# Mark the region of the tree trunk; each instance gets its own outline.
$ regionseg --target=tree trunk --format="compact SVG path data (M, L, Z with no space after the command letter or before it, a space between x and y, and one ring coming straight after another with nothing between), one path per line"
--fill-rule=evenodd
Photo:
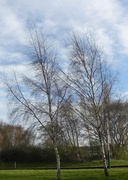
M57 171L57 175L56 180L60 180L60 157L57 146L58 145L54 144L54 147L56 158Z
M109 176L107 165L106 160L105 150L104 147L104 143L102 139L100 139L101 150L103 163L104 171L105 176Z

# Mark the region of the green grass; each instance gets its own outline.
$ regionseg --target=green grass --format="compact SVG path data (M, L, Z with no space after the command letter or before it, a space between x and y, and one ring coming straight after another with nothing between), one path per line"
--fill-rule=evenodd
M51 168L56 168L56 163L47 163L42 162L38 163L17 163L17 169L42 169L49 168L53 169ZM103 166L102 161L92 161L92 162L76 163L61 163L61 168L65 168L69 169L74 168L79 168L83 169L81 168L92 167L101 167ZM14 162L4 162L2 163L1 161L0 165L0 169L14 169ZM111 166L119 166L128 165L128 161L124 160L111 160Z
M94 167L102 167L103 165L102 161L92 161L92 162L76 163L61 163L61 168L79 168ZM44 168L56 168L56 163L19 163L21 164L17 164L17 168L22 169L26 168L25 167L29 169L31 168L35 168L33 167L41 169ZM128 165L128 161L124 160L111 160L111 166L119 166Z
M113 166L120 166L127 165L128 167L128 160L111 160L112 167Z
M61 180L127 180L128 178L128 169L110 169L109 171L110 175L109 177L105 177L103 171L103 169L99 169L95 170L62 170L61 173ZM0 173L0 179L5 180L42 180L56 180L56 171L54 170L1 170Z

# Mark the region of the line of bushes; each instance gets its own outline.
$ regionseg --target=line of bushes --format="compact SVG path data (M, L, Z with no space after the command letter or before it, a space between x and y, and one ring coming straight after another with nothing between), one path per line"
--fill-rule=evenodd
M13 161L22 162L55 162L56 160L56 159L53 148L43 148L36 146L29 146L27 147L14 147L9 149L5 149L1 151L0 156L0 161L7 162L15 162ZM93 153L90 157L89 149L87 147L83 147L79 148L79 153L75 147L61 147L59 149L61 160L61 162L74 162L90 160L100 159L100 155L99 152L95 153L97 152Z
M34 146L30 145L32 146L27 146L25 147L21 146L17 147L7 148L0 151L0 162L41 162L55 162L56 160L54 149L51 147L43 148L39 146ZM60 158L61 156L61 162L79 162L90 161L99 160L101 159L101 155L99 151L99 148L95 146L92 148L91 148L87 146L78 148L74 147L63 147L63 146L59 148ZM114 159L128 159L128 153L123 148L119 148L118 151L117 157Z

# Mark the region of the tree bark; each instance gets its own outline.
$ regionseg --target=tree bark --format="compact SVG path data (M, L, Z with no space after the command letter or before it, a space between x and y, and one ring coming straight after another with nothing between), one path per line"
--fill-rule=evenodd
M106 160L105 150L104 147L104 143L102 139L100 139L101 150L103 163L104 171L105 176L109 176L107 165Z
M57 164L56 162L57 166L57 175L56 180L60 180L61 179L60 172L60 157L57 146L58 145L54 144L54 148L56 157L56 160Z

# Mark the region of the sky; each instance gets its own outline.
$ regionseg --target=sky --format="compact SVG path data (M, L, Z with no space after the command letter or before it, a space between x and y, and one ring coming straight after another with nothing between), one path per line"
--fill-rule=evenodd
M128 98L128 83L127 79L128 75L128 1L126 0L61 0L12 0L14 1L6 0L0 0L0 77L4 73L10 74L9 73L14 70L21 74L26 72L26 59L25 52L27 28L28 24L33 21L37 26L41 27L43 31L47 32L47 34L55 43L59 47L61 47L61 52L65 53L65 48L63 43L67 35L71 30L73 28L80 30L88 31L89 30L94 36L98 45L103 48L104 51L108 58L112 63L113 67L119 72L119 80L118 91L121 92L126 99ZM6 104L7 102L6 93L3 85L1 81L0 86L0 118L4 121L8 121L7 112L7 108Z

